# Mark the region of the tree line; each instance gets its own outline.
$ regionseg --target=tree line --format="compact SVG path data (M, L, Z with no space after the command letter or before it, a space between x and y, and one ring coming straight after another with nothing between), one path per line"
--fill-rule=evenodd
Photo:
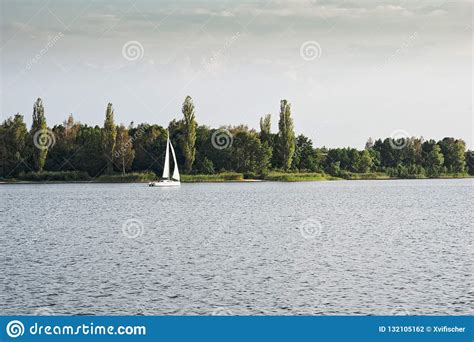
M257 178L273 170L287 172L319 172L343 178L354 173L365 173L383 172L393 177L407 178L420 177L437 177L444 174L474 174L474 154L467 150L464 140L447 137L439 141L413 137L395 139L389 138L373 140L369 138L364 149L314 147L312 140L302 134L295 135L290 103L286 100L281 100L277 133L272 133L272 117L270 113L260 118L260 130L250 129L244 125L213 128L197 124L193 99L188 95L182 106L182 119L171 121L167 128L154 124L143 123L136 126L132 121L129 126L116 125L113 104L107 105L103 127L91 126L75 121L72 114L61 124L48 128L42 99L34 101L31 127L28 131L23 115L17 114L3 121L0 127L0 178L15 178L31 172L64 172L71 171L87 173L91 177L109 174L150 171L160 175L163 167L163 159L168 133L175 148L180 171L189 174L212 174L228 171L240 172Z

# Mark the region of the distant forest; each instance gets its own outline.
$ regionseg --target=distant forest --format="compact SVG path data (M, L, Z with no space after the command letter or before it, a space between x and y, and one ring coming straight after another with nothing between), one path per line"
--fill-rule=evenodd
M5 120L0 127L0 178L21 178L31 173L54 172L79 172L93 178L102 175L122 174L151 171L158 175L162 173L164 154L168 132L176 151L180 171L185 174L213 174L225 172L238 172L254 177L260 177L271 171L292 172L316 172L344 178L351 174L383 173L391 177L407 178L438 177L444 175L474 175L474 154L467 150L464 140L447 137L439 141L413 137L375 139L369 138L364 149L315 147L310 139L302 134L295 134L290 102L281 100L278 121L278 133L272 133L272 118L269 113L260 119L260 131L250 129L244 125L215 128L197 124L193 99L187 96L182 106L182 119L171 121L167 128L154 124L143 123L136 125L132 122L128 127L115 124L113 105L109 103L106 109L103 127L86 125L77 121L71 115L61 124L51 128L47 126L44 106L41 98L34 102L32 127L28 130L22 115L18 114Z

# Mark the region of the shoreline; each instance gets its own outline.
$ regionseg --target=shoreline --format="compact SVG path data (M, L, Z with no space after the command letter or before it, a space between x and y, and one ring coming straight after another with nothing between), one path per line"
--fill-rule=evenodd
M281 179L240 179L236 180L214 179L208 179L204 180L200 179L184 181L180 182L184 184L201 183L250 183L271 182L290 183L313 182L338 181L363 181L372 180L383 181L406 180L440 180L463 179L474 179L474 175L467 176L458 176L446 177L448 176L429 178L430 177L407 178L387 177L359 178L349 179L333 177L328 178L302 179L283 180ZM80 181L44 180L40 181L22 180L0 180L0 185L20 184L145 184L150 183L147 181L106 181L102 180Z

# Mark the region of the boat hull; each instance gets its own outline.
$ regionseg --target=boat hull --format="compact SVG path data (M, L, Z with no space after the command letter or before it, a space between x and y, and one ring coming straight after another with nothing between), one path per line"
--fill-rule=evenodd
M162 180L164 181L154 181L149 183L149 186L152 187L172 187L179 186L182 184L178 181Z

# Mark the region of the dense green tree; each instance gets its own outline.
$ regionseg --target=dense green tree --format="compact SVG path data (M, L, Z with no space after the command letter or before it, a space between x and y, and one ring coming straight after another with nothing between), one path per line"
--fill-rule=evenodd
M197 153L196 172L199 173L204 173L211 165L214 172L231 171L235 168L232 164L232 155L234 151L234 136L240 131L247 131L248 127L223 127L219 130L211 128L207 126L198 126L196 144ZM216 136L220 136L223 140L225 148L219 149L214 147Z
M457 139L455 143L454 150L454 155L452 165L452 172L461 173L465 172L466 163L465 156L466 145L464 141L460 139Z
M296 144L294 156L292 163L293 163L293 168L302 171L308 171L313 172L317 170L317 155L315 150L313 146L312 140L302 134L300 134L296 139Z
M114 111L112 103L108 103L106 111L106 118L105 116L104 126L102 134L102 146L104 153L105 158L107 167L107 173L112 173L113 171L114 152L115 148L116 138L117 133L116 126L114 120Z
M339 168L342 170L351 170L352 165L354 165L355 160L351 160L351 158L349 154L350 149L342 148L338 148L334 149L329 149L327 153L326 162L326 166L330 166L331 164L335 162L339 162Z
M380 170L381 168L381 166L380 153L372 148L367 151L369 152L372 162L372 168L375 170Z
M132 170L137 171L152 171L157 174L161 174L163 170L165 147L166 149L167 131L162 127L157 125L141 124L135 128L131 129L129 133L133 140L133 147L135 151L135 157L132 166Z
M203 157L203 159L198 159L198 162L196 166L197 173L204 174L214 174L215 172L214 166L213 162L206 157Z
M406 138L406 145L398 151L400 153L395 153L394 155L399 157L399 163L400 163L406 166L410 166L420 164L422 163L422 140L417 138Z
M195 167L196 173L207 174L212 174L216 171L215 166L212 160L213 150L211 139L211 129L206 126L198 126L196 132L196 160Z
M340 161L331 161L325 169L325 171L329 174L333 176L340 176L341 172L340 163Z
M349 171L354 172L358 172L360 163L360 155L358 150L354 148L348 148L347 153L347 157L348 155L349 162L346 168Z
M280 160L281 166L285 170L289 170L292 164L292 161L295 150L295 136L293 120L291 116L291 107L290 103L286 100L281 100L280 105L280 118L279 122L278 145L278 155Z
M30 133L33 139L33 146L36 147L32 149L34 168L38 171L42 171L44 167L46 160L49 148L52 144L54 137L47 129L47 127L42 100L39 97L34 104L33 109L33 121Z
M181 141L182 143L182 148L184 156L184 170L189 173L192 169L193 164L195 160L195 155L196 151L195 147L196 137L196 131L197 125L195 117L195 109L192 98L189 96L187 96L183 104L182 108L182 112L184 117L183 122L183 133Z
M46 161L45 168L47 170L76 171L76 167L74 164L74 157L77 151L77 150L82 147L76 144L77 135L81 127L80 123L76 123L72 115L68 115L70 116L64 121L62 125L55 125L52 130L55 138L55 144L51 146L48 152L48 156Z
M434 145L430 152L428 154L426 161L427 172L430 177L434 177L439 175L443 166L444 162L444 157L439 146L440 145Z
M468 173L471 175L474 175L474 151L473 151L470 150L465 153L465 157L466 163L468 169Z
M27 128L22 115L16 114L13 118L9 118L2 123L0 127L0 177L15 176L26 169L26 146L28 135Z
M261 144L260 139L255 131L243 130L237 130L234 135L234 140L232 148L232 164L235 166L234 171L248 173L262 174L268 169L270 161L271 153L268 147Z
M268 114L261 118L260 119L260 138L261 142L267 142L270 146L271 136L271 114Z
M395 167L401 162L400 157L401 154L399 149L393 148L391 142L390 138L387 138L382 141L381 139L376 140L374 144L373 149L379 153L380 157L380 163L382 168Z
M373 161L372 154L368 151L370 150L365 149L365 150L359 152L359 162L357 166L357 172L366 173L370 171L373 165Z
M341 171L348 172L360 172L365 173L371 171L377 161L378 164L378 152L372 149L368 150L366 149L359 151L353 148L339 148L335 149L331 149L327 151L326 158L323 163L326 169L334 175L338 174L339 175Z
M275 160L276 154L274 153L275 147L276 135L271 133L271 114L268 114L261 118L260 119L260 131L259 135L262 145L269 150L271 154L270 161L270 169L274 165L278 165L278 161Z
M93 127L85 125L81 125L77 133L76 142L78 147L73 157L73 164L78 171L85 171L92 177L97 177L102 174L107 167L107 164L104 155L102 145L103 133L101 128L97 125Z
M120 125L117 129L114 158L114 162L117 168L121 171L122 175L125 175L126 171L129 171L134 160L135 152L133 149L133 141L129 135L128 130L124 125Z
M451 138L445 138L438 143L444 156L444 164L448 171L452 173L460 173L465 172L465 155L464 155L466 147L465 148L465 143L463 140Z
M431 139L423 142L421 147L422 151L422 158L421 165L426 168L430 167L429 166L428 156L433 149L436 144L437 144L435 140Z
M248 132L249 130L246 125L240 125L238 126L231 126L221 127L218 129L211 129L210 134L210 138L208 147L210 150L208 154L213 163L215 170L219 172L226 171L236 171L235 159L233 155L235 152L235 137L241 132ZM215 148L219 145L226 148Z

